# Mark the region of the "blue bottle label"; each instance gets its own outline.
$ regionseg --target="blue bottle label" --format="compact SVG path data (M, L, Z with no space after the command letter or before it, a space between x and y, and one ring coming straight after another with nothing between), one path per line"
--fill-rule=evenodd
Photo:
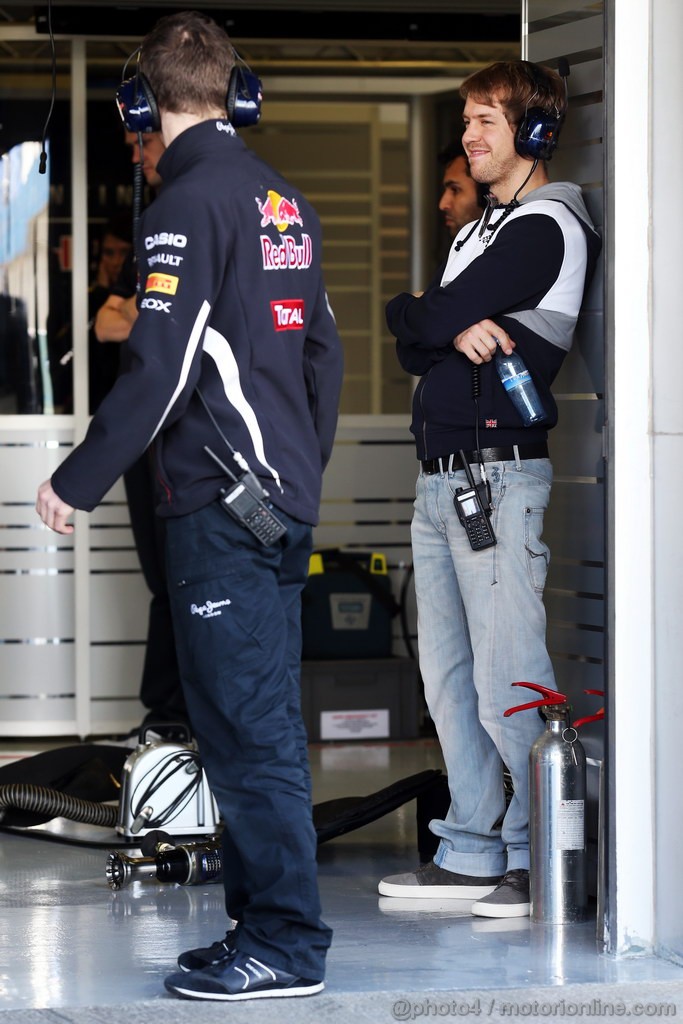
M525 370L507 379L502 382L506 391L509 391L519 386L531 381L531 376L528 370Z

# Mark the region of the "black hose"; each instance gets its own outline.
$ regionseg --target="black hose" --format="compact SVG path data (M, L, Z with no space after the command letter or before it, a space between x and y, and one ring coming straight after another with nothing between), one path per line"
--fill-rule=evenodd
M61 817L87 824L115 827L118 820L119 807L95 802L71 796L56 790L34 785L22 784L9 784L0 786L0 823L9 807L36 812L49 813L51 817Z

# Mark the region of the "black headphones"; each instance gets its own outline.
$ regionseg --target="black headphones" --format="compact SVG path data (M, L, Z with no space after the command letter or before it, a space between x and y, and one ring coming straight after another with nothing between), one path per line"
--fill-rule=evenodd
M116 92L116 103L126 130L137 133L157 132L161 130L161 122L158 107L154 93L146 76L138 70L134 76L122 81ZM262 92L262 82L244 63L237 63L231 72L226 97L226 106L228 119L235 128L249 127L258 123L261 114Z
M551 112L537 106L531 107L527 106L524 115L520 121L515 134L515 147L518 154L529 159L549 161L557 145L560 131L566 113L555 108ZM525 61L523 63L533 84L535 92L531 100L544 88L543 73L533 62ZM569 71L567 62L564 60L560 62L559 72L565 84L565 97L568 93L567 82Z

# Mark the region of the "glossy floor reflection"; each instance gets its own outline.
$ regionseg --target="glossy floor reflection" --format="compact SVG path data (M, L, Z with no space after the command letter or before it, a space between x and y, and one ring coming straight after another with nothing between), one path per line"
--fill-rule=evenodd
M341 998L350 994L386 994L385 1013L379 1019L391 1019L392 993L451 993L461 999L474 992L509 990L520 995L534 988L567 992L567 986L604 986L606 991L653 982L673 995L683 981L683 968L656 957L616 958L604 955L596 942L594 921L558 928L545 928L523 919L504 921L472 918L467 900L427 901L378 897L378 878L418 865L414 800L373 823L321 845L318 855L325 921L334 929L325 996ZM163 977L173 969L178 952L221 936L225 928L221 885L181 886L139 880L115 893L105 877L106 856L114 834L101 827L80 825L58 819L45 828L0 833L0 902L3 910L0 938L0 1012L37 1008L112 1007L149 1000L168 1010L174 1000L163 988ZM342 796L365 795L426 768L442 768L439 748L432 739L390 743L317 745L311 748L315 803ZM267 1002L270 1014L284 1004L297 1003L298 1020L318 1020L314 999ZM12 744L0 744L0 757L12 757ZM194 1019L211 1021L214 1007Z

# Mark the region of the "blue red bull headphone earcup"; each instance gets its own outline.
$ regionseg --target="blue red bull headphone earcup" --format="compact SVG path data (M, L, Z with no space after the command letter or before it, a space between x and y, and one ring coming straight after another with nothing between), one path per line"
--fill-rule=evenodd
M119 86L116 93L116 101L118 109L126 130L130 132L143 133L157 132L161 130L161 121L155 97L147 79L141 72L137 72L134 76L122 82Z
M161 121L155 96L150 84L144 74L138 71L135 75L121 83L116 94L117 105L126 130L137 133L157 132L161 130ZM238 65L233 68L230 76L226 98L226 106L228 118L235 128L248 127L256 124L260 120L262 97L262 87L260 78L243 65Z
M238 64L232 70L227 91L226 104L228 119L235 128L248 127L257 124L261 116L262 93L262 83L258 76L242 64Z
M564 112L556 109L547 111L538 106L527 107L517 127L515 135L515 147L518 154L524 157L535 160L550 160L557 145L561 126L564 120ZM546 77L540 69L530 61L523 61L525 69L534 86L535 94L531 100L543 89L543 78ZM562 75L564 82L566 95L567 85L566 76Z
M557 145L563 117L554 112L548 112L538 108L529 108L517 127L515 138L515 147L518 154L524 157L546 161L550 160Z

